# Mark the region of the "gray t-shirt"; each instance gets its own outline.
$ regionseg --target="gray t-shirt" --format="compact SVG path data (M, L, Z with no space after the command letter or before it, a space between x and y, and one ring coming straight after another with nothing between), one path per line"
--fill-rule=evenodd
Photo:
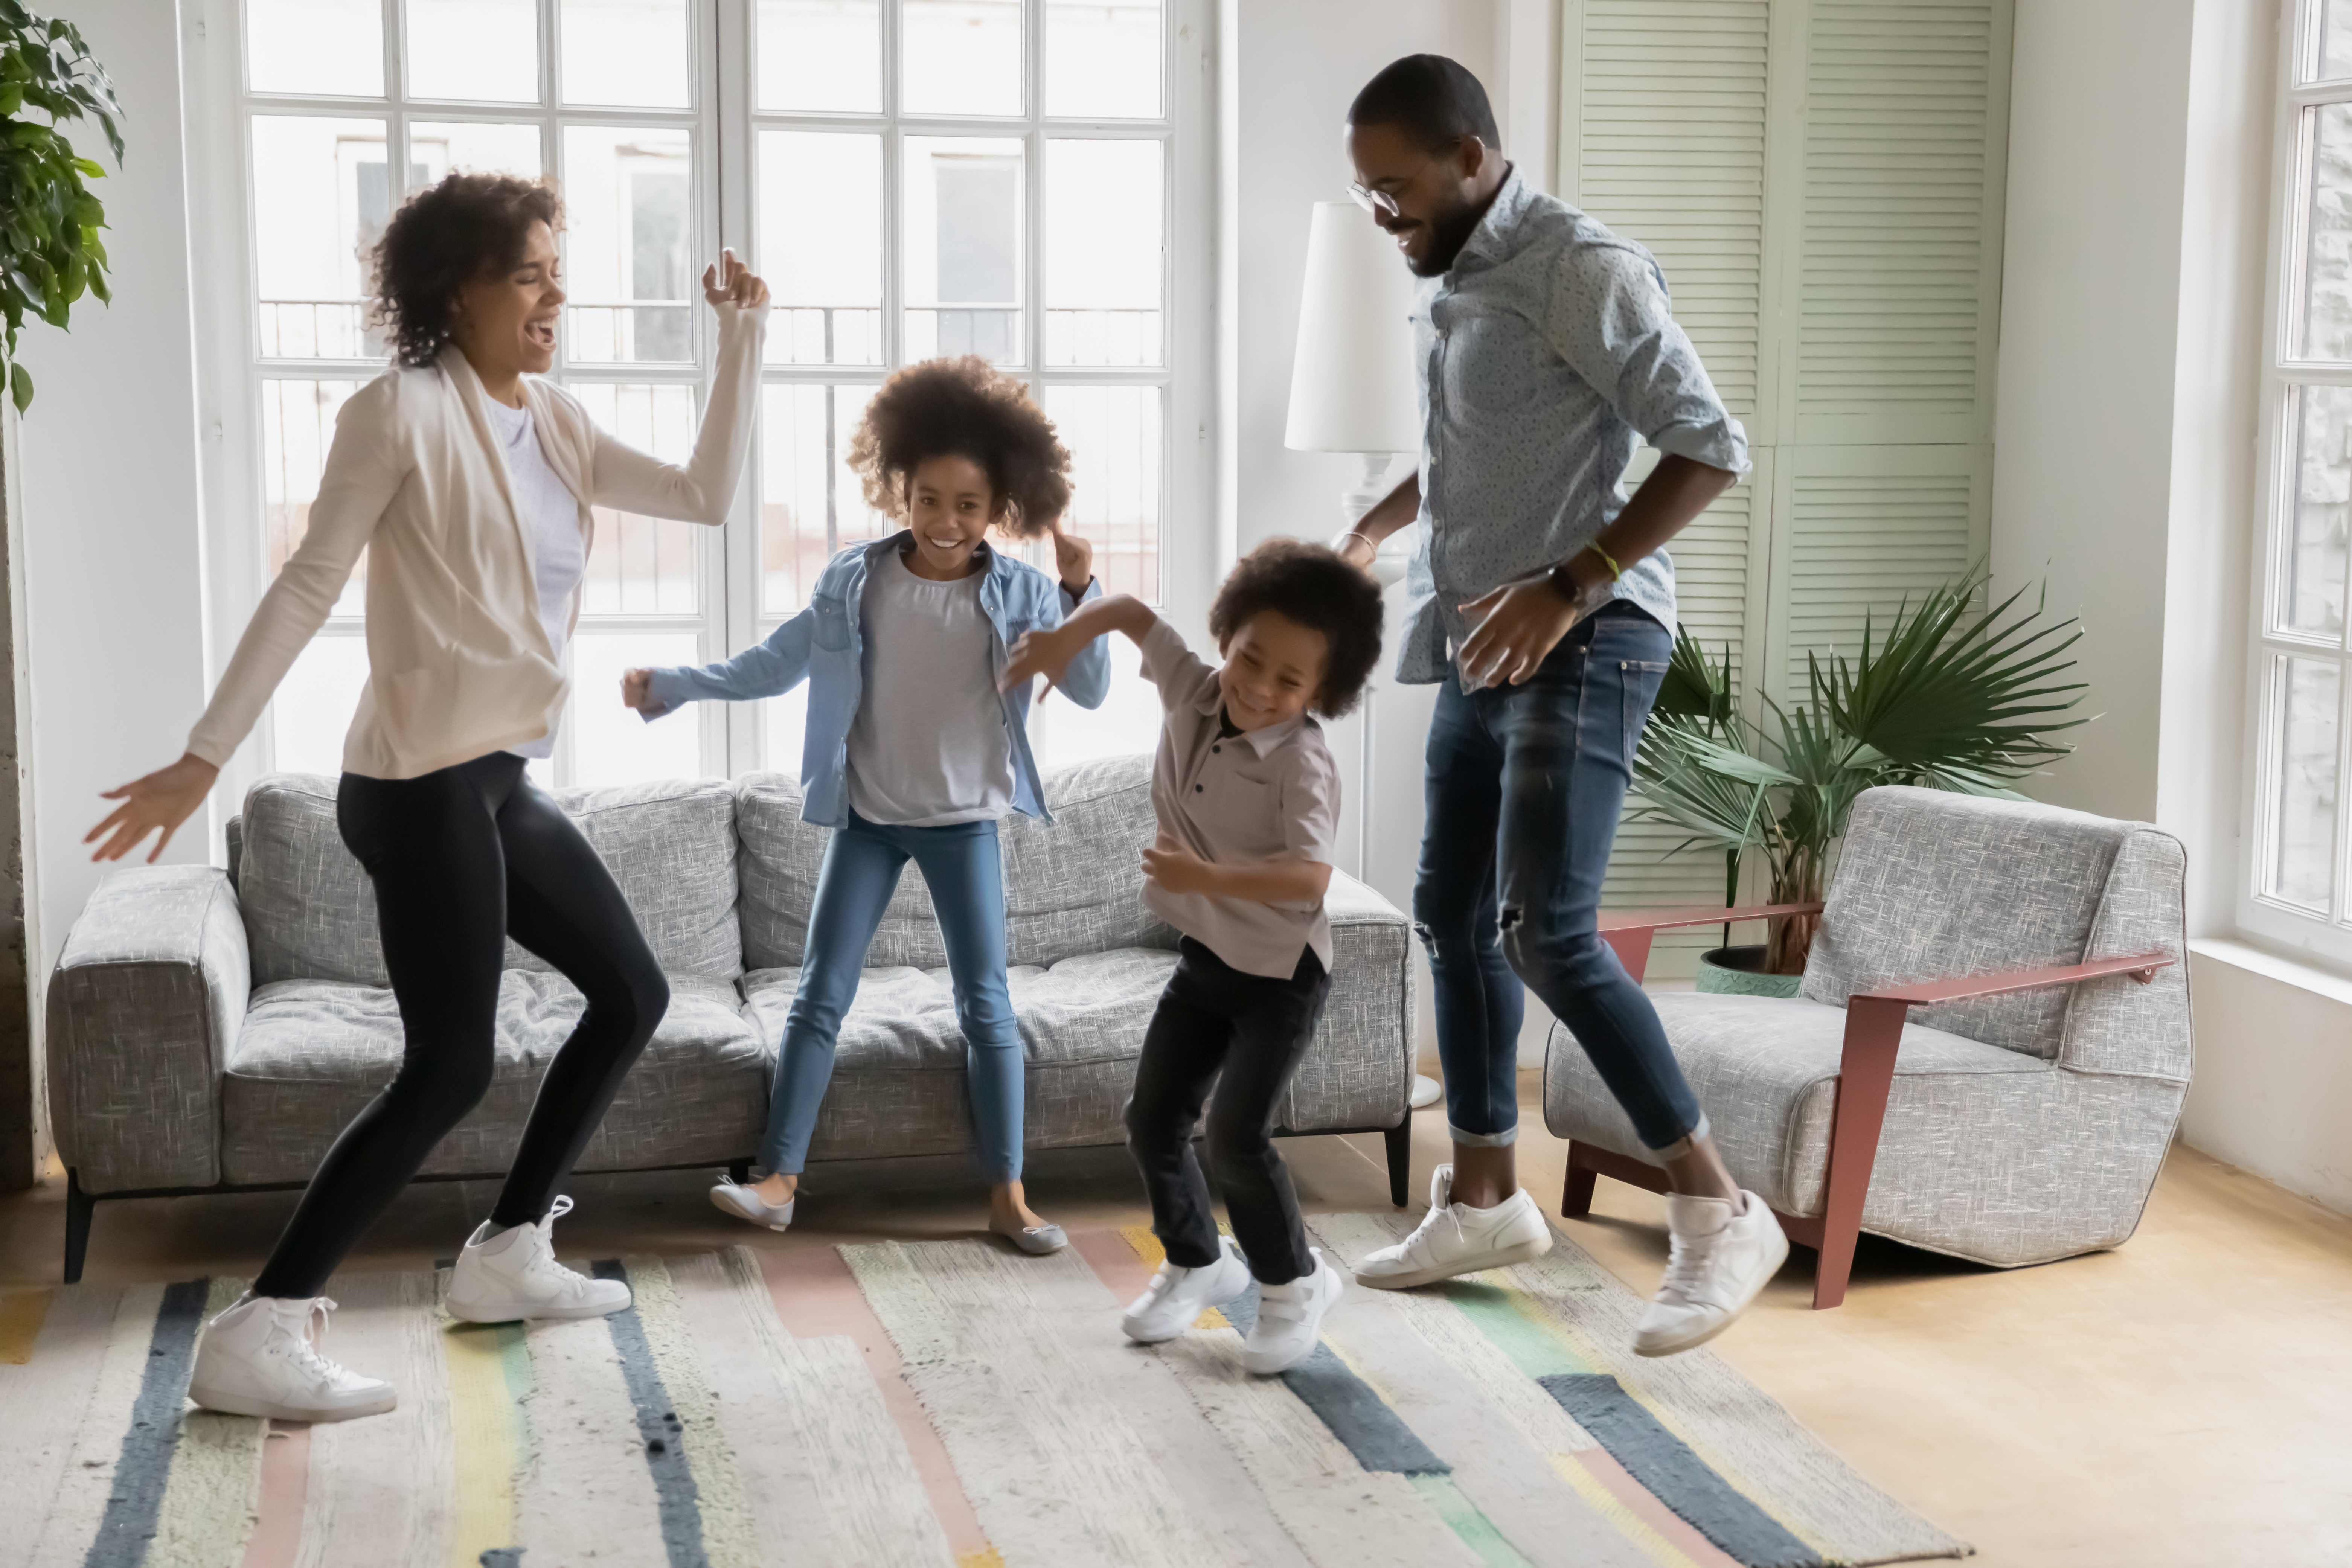
M914 575L897 552L886 552L868 573L861 605L862 694L846 742L848 804L861 817L884 826L931 826L1003 817L1013 808L1013 746L997 686L996 635L980 604L981 572L953 582L936 582Z

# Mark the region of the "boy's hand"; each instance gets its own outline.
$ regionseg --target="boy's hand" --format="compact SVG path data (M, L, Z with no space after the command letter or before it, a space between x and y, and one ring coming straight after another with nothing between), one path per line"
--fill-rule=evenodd
M650 691L651 668L626 669L622 678L622 700L625 706L634 710L647 711L658 707Z
M1041 673L1046 678L1048 690L1060 684L1081 646L1069 637L1064 628L1030 631L1017 639L1009 653L1006 667L1000 682L1001 689L1010 691Z
M1181 848L1156 845L1141 853L1146 879L1170 893L1211 893L1215 889L1216 869L1211 863Z
M1047 524L1054 544L1060 583L1073 599L1082 598L1092 580L1093 545L1086 538L1064 531L1059 517Z

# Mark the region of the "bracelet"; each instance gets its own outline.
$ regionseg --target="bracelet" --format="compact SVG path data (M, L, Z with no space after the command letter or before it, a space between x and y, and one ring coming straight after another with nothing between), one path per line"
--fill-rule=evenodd
M1335 553L1344 553L1346 541L1349 539L1360 540L1377 554L1379 547L1377 542L1365 534L1357 530L1346 530L1333 536L1327 546Z
M1614 582L1622 582L1622 571L1617 561L1601 547L1596 539L1584 547L1601 561Z

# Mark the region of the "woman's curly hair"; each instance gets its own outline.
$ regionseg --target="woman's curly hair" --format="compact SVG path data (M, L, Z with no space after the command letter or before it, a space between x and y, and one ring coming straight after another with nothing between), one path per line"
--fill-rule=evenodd
M866 503L887 517L902 519L908 511L909 484L918 465L938 456L961 456L978 463L987 474L998 507L995 525L1015 539L1044 534L1068 505L1070 455L1060 443L1054 425L1031 398L1026 387L975 355L932 360L904 368L888 378L869 404L850 446L849 465L860 477Z
M431 363L453 334L457 292L462 285L484 275L510 268L520 260L532 222L544 222L553 230L562 226L562 205L551 182L496 174L454 174L407 199L391 219L373 252L376 296L370 324L389 330L396 363L415 369Z
M1210 610L1209 627L1221 650L1254 616L1269 610L1325 636L1327 657L1321 685L1311 706L1324 717L1338 718L1353 709L1379 658L1382 642L1383 611L1381 591L1375 580L1323 545L1279 537L1264 543L1242 558L1220 587Z

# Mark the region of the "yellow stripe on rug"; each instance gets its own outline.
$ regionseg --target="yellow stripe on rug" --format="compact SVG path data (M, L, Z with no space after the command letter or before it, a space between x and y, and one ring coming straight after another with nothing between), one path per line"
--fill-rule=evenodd
M50 1288L0 1290L0 1364L29 1365L33 1348L57 1292Z
M454 1443L455 1518L448 1562L452 1568L479 1568L484 1553L520 1545L516 1505L517 1475L530 1454L530 1435L524 1402L533 1382L520 1324L452 1326L444 1336L444 1352L449 1381L449 1417Z

